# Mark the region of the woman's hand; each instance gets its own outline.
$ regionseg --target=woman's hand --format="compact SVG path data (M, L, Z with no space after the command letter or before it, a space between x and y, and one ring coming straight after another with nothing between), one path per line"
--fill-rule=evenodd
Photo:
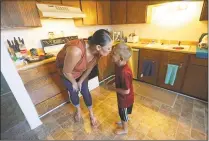
M83 81L79 80L77 84L80 91L81 91Z
M107 88L112 91L116 91L116 87L113 85L108 85Z
M79 91L78 82L77 84L76 82L72 84L73 90L77 92Z

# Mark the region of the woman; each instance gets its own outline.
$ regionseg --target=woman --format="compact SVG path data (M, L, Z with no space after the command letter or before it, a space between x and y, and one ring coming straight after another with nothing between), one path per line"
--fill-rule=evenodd
M92 108L92 100L91 95L88 88L88 76L93 68L97 63L100 56L106 56L111 52L112 46L112 40L109 32L103 29L100 29L95 32L92 36L88 38L88 43L86 43L82 40L77 39L69 42L65 44L64 48L58 53L56 63L64 79L65 86L67 87L69 94L70 99L72 103L76 108L76 111L74 116L75 120L76 121L80 121L81 115L81 111L79 103L79 99L78 92L80 91L83 97L85 103L88 108L89 111L91 124L94 126L96 125L96 119L94 116Z

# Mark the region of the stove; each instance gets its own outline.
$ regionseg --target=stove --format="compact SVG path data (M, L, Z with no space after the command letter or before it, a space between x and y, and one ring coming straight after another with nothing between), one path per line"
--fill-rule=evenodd
M67 42L71 40L78 39L78 36L67 36L69 37L65 37L50 39L45 39L41 40L41 43L45 54L51 54L55 56L57 56L57 55L59 52L64 46ZM98 70L98 66L96 65L93 69L88 77L89 82L88 83L89 89L90 91L99 86L99 81L98 74L99 76Z
M67 42L71 40L78 39L78 36L67 36L69 37L65 37L50 39L45 39L41 40L41 43L45 54L52 54L56 56L58 53L64 46Z

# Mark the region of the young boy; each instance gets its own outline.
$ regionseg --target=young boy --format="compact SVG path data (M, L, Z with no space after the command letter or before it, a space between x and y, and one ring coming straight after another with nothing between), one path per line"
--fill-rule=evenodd
M116 129L115 133L118 134L127 134L128 132L128 123L129 117L128 119L128 114L131 114L134 101L134 97L132 81L132 72L130 68L127 63L128 63L128 61L131 56L131 49L126 45L122 43L120 43L116 45L113 50L112 59L115 64L115 84L116 88L112 88L117 94L118 107L119 115L121 120L122 126L122 128Z

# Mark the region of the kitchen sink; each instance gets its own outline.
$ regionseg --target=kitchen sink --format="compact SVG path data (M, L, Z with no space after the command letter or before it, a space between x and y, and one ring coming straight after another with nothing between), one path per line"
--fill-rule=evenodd
M159 43L151 43L149 44L148 44L144 47L151 48L165 49L172 50L187 51L189 50L190 46L188 45L179 45L173 44L167 45L169 44L163 44L163 45Z
M164 49L178 50L181 51L188 51L190 47L189 45L181 45L171 44L164 47Z

